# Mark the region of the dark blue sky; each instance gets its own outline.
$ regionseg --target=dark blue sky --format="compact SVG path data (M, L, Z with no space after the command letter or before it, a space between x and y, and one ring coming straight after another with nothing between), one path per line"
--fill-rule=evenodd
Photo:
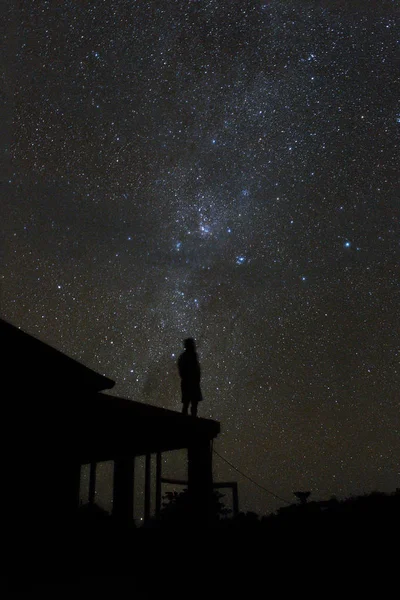
M184 336L196 337L203 373L204 400L199 414L222 421L222 433L216 443L217 451L266 487L290 499L294 489L312 489L314 499L399 488L399 252L399 12L396 2L198 1L121 2L36 2L9 11L6 33L8 79L4 91L10 114L9 141L1 197L3 221L1 304L3 317L117 381L116 393L180 411L179 379L175 363ZM273 510L279 503L239 478L242 507L263 512ZM237 479L237 475L216 456L215 479Z

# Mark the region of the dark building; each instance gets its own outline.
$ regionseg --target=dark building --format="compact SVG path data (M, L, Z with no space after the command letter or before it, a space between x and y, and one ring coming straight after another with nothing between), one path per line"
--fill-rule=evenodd
M155 495L157 512L161 501L161 456L163 452L181 449L188 449L188 489L195 505L203 506L212 488L211 442L220 432L220 423L208 419L187 417L177 412L109 395L103 392L114 387L114 381L102 376L7 322L0 320L0 330L3 349L3 402L6 407L3 435L7 441L7 461L8 473L6 489L7 509L12 519L23 524L35 521L46 523L73 515L79 504L81 465L91 464L90 496L94 497L95 464L102 461L114 461L113 500L113 515L122 520L133 519L133 490L135 457L145 455L145 517L149 517L151 492ZM150 490L150 467L154 462L156 470L156 490Z

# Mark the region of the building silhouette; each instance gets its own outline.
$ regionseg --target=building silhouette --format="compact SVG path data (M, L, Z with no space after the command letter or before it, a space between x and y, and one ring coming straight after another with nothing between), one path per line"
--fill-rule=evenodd
M220 432L220 423L202 418L193 419L177 412L111 395L105 392L114 386L114 381L93 371L80 363L7 322L0 319L0 331L3 350L2 390L5 413L4 423L8 448L6 499L7 511L16 524L26 528L37 522L50 527L62 517L64 522L74 515L79 505L81 466L91 464L89 493L90 499L94 499L96 464L103 461L114 461L113 492L113 517L126 523L133 519L135 457L145 456L145 519L150 519L150 498L154 497L157 515L161 505L162 453L187 448L188 464L188 487L194 513L206 515L207 500L212 492L212 441ZM153 464L156 470L155 489L151 486L151 470Z

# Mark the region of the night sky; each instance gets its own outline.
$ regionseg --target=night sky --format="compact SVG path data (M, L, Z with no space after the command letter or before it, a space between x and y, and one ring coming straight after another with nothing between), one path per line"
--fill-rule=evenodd
M4 61L8 72L2 94L9 114L6 160L1 183L2 245L1 316L117 382L112 393L175 410L181 410L177 361L184 337L195 336L203 373L200 415L221 421L222 432L215 443L216 450L246 474L281 497L294 501L293 490L312 490L312 499L339 498L375 490L393 491L400 486L400 412L399 151L400 112L399 9L398 1L204 0L38 1L8 7ZM242 508L267 513L283 504L251 484L215 455L215 480L238 480Z

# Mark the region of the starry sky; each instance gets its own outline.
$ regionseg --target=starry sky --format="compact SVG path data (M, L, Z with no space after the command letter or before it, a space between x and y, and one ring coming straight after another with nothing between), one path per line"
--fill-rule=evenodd
M181 409L176 361L184 337L195 336L203 373L200 415L221 421L222 432L214 448L238 468L281 497L292 500L294 489L312 490L312 498L342 497L376 490L391 491L400 486L399 187L399 5L397 1L339 0L89 0L41 0L8 7L3 36L5 41L3 99L8 117L1 189L2 236L1 316L118 382L112 393L175 410ZM215 455L214 479L239 481L241 508L265 513L283 504L251 484Z

